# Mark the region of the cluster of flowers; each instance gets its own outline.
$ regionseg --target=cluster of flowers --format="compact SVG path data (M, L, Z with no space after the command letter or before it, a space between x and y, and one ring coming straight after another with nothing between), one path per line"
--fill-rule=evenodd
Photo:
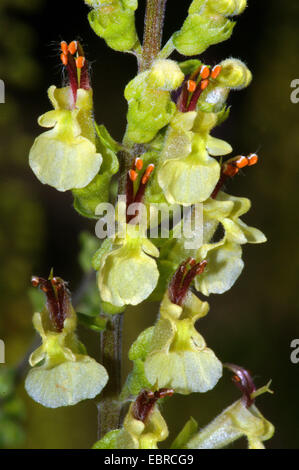
M41 182L51 185L60 191L73 191L75 209L84 216L95 217L95 208L101 202L108 201L111 178L119 169L117 153L123 151L132 158L132 165L127 174L125 214L114 237L105 240L93 258L93 265L98 273L98 283L103 310L109 313L119 313L128 305L136 305L147 299L162 300L159 318L155 326L143 331L131 348L129 356L135 365L123 391L123 399L139 396L130 408L122 430L114 431L95 445L99 448L113 446L121 448L156 448L156 444L167 437L167 427L158 409L157 400L172 393L205 392L215 387L223 372L222 364L194 327L195 321L208 313L209 306L189 290L191 285L203 295L223 293L232 287L243 269L242 244L265 242L265 237L258 229L247 226L240 218L250 209L250 200L229 195L222 190L224 183L241 169L257 162L257 154L221 159L233 151L229 144L210 135L213 129L228 117L226 102L230 90L238 90L250 85L251 74L246 65L239 60L231 58L211 67L194 58L178 63L162 55L155 60L150 68L137 75L125 88L125 97L128 103L127 130L122 144L115 143L104 126L98 126L94 120L88 65L81 44L74 42L61 44L61 59L67 71L69 83L63 88L50 87L48 94L54 109L39 118L40 126L54 128L38 136L30 152L30 166ZM44 343L31 357L30 362L33 367L27 379L26 388L31 396L46 406L69 405L98 394L107 383L107 374L104 368L86 355L75 335L76 316L64 283L56 278L47 281L40 279L33 280L46 292L48 301L44 312L34 315L34 323ZM171 37L171 46L182 54L191 56L202 53L209 45L225 40L231 35L234 24L230 17L242 13L246 6L246 0L193 0L182 28ZM147 207L154 202L191 207L199 202L203 204L203 245L197 250L186 250L183 239L150 240L126 212L130 202L142 202ZM260 447L262 441L272 436L273 429L252 404L241 400L226 410L206 430L196 433L190 422L178 438L180 445L201 447L222 446L221 436L230 436L231 440L247 435L251 449ZM92 28L115 50L138 51L139 44L134 25L134 14L138 0L85 0L92 8L89 17ZM220 226L223 232L221 239L214 241ZM120 236L125 227L126 237Z

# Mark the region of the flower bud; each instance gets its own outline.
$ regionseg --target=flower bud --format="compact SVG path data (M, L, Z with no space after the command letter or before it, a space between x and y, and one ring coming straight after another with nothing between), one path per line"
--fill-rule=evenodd
M252 79L252 75L250 71L245 64L241 61L237 59L230 58L223 61L220 64L222 68L220 75L217 79L217 83L221 86L228 87L232 89L241 89L247 87L250 83Z
M182 83L184 79L184 75L180 68L175 61L169 60L157 60L153 65L148 76L148 82L151 87L169 91L171 91L178 88Z
M135 28L135 12L138 3L137 0L86 0L86 3L93 8L88 16L89 21L92 28L98 36L102 37L111 48L118 51L128 51L133 49L138 40Z

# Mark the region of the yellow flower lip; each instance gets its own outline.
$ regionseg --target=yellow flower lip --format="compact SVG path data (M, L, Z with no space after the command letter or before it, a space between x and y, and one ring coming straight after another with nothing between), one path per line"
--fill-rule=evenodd
M76 90L76 105L75 109L71 87L58 88L51 86L47 92L54 109L39 117L38 122L42 127L52 128L38 136L35 140L29 155L29 164L38 179L44 184L48 184L60 191L64 191L83 188L89 184L99 172L102 162L102 155L96 150L94 123L92 113L92 89L87 90L80 88Z

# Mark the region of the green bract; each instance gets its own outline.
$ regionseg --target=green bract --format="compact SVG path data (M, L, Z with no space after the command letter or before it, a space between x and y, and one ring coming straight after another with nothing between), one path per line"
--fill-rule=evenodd
M128 304L135 305L139 304L149 296L157 285L159 274L157 267L156 262L152 257L159 257L159 251L145 236L141 235L138 227L129 224L125 226L125 235L122 230L114 237L112 250L104 255L101 260L98 275L98 284L101 296L104 301L120 307Z
M146 338L151 334L151 341L147 341L148 346L140 344L142 337L137 339L134 349L145 347L148 351L143 360L144 373L147 381L157 388L172 388L176 393L187 394L193 392L205 392L215 387L222 374L222 365L211 349L207 348L206 344L203 338L196 330L194 326L196 320L206 315L209 308L207 302L201 302L194 294L189 293L183 307L171 303L166 292L161 305L159 320L153 329L147 331Z
M128 124L127 129L126 138L130 141L138 143L145 143L150 141L154 138L158 131L167 125L176 111L176 104L171 100L170 91L177 88L182 83L184 76L179 67L176 63L170 60L156 61L151 70L141 73L128 84L125 90L125 98L127 99L129 107L127 117Z
M194 0L191 4L189 10L189 14L180 31L174 34L173 38L173 42L176 48L181 54L188 55L193 55L200 54L206 50L209 46L226 40L231 36L235 23L230 20L225 16L240 13L241 11L231 12L232 8L228 4L233 2L219 2L198 0Z
M248 226L238 218L243 214L247 213L251 205L249 199L230 196L220 191L216 200L208 199L203 206L204 228L204 243L198 251L196 255L199 259L206 259L208 262L208 266L201 276L196 277L195 282L195 287L205 295L213 293L220 294L230 289L241 273L244 265L242 258L242 250L240 245L248 243L262 243L266 241L266 237L260 230ZM219 242L213 243L208 242L220 222L224 230L224 236Z
M226 409L214 420L196 435L190 439L184 448L195 449L215 449L227 446L243 436L247 436L249 449L264 449L263 441L270 439L274 433L274 426L264 418L255 405L251 405L248 409L242 401L238 400Z
M135 28L135 11L138 5L137 0L85 0L87 4L95 8L89 13L88 18L91 26L97 35L103 38L112 49L120 51L128 51L134 48L138 40Z
M27 376L25 383L25 387L28 394L37 402L46 407L54 408L73 405L83 400L93 398L101 392L108 380L108 376L104 367L84 353L84 347L78 340L75 334L76 322L76 314L71 306L65 320L63 330L60 332L53 331L49 319L49 315L46 308L40 313L35 313L33 319L35 328L41 336L42 340L42 345L31 354L29 362L32 367Z
M96 151L94 130L92 116L92 90L77 89L76 107L73 107L72 93L69 86L61 89L51 86L47 92L54 109L41 116L38 121L42 127L54 128L36 138L29 155L29 163L34 173L41 182L54 187L60 191L64 191L76 188L82 188L92 181L99 171L102 161L102 155Z

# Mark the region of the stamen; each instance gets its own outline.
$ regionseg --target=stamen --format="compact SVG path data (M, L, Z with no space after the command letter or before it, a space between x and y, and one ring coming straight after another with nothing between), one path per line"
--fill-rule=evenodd
M222 67L223 66L217 65L212 69L211 76L211 78L214 79L216 79L219 75L221 73Z
M238 157L238 158L233 161L235 161L235 165L236 165L238 169L241 169L247 166L248 164L248 158L245 156L242 156Z
M200 71L200 74L201 78L205 80L206 79L210 76L210 70L208 66L204 65L203 65Z
M145 185L148 181L152 172L154 171L155 165L153 164L149 164L142 178L142 184Z
M256 391L256 388L250 373L249 371L239 366L234 364L227 363L223 365L234 373L232 380L240 390L242 393L242 401L248 409L254 402L254 398L252 398L252 394Z
M61 53L60 57L61 61L65 67L66 66L68 65L68 56L63 53Z
M135 167L138 171L142 170L143 166L143 161L140 157L136 157L134 165L135 165Z
M256 164L258 161L258 155L254 153L252 154L251 154L247 157L248 165L248 166L252 166Z
M197 86L195 81L193 80L188 80L187 83L187 90L192 93L193 92L195 91L196 87Z
M68 51L73 55L77 52L78 48L78 42L76 41L72 41L68 46Z
M85 57L79 56L76 59L76 65L77 69L82 69L84 67L85 63Z
M129 177L132 182L136 181L136 180L138 176L137 172L135 170L131 169L129 171Z
M67 41L62 41L60 45L61 46L61 50L64 55L67 55L68 53L68 46L66 42Z
M206 259L201 262L197 263L193 258L189 258L180 265L177 270L173 276L171 281L169 285L168 292L170 300L174 304L182 306L188 292L190 286L195 277L203 273L207 263Z
M31 280L33 287L38 287L46 294L47 302L47 309L49 313L50 319L54 328L57 332L61 332L64 326L64 322L67 316L69 308L70 298L70 294L66 286L66 284L62 279L57 277L51 278L47 280L41 277L33 276Z
M202 91L206 89L207 88L209 84L209 80L207 79L205 80L203 80L200 85L200 87Z
M164 398L167 396L171 397L175 391L172 389L163 388L155 392L144 390L141 392L134 403L132 410L134 418L140 421L145 422L152 412L156 403L160 399Z

